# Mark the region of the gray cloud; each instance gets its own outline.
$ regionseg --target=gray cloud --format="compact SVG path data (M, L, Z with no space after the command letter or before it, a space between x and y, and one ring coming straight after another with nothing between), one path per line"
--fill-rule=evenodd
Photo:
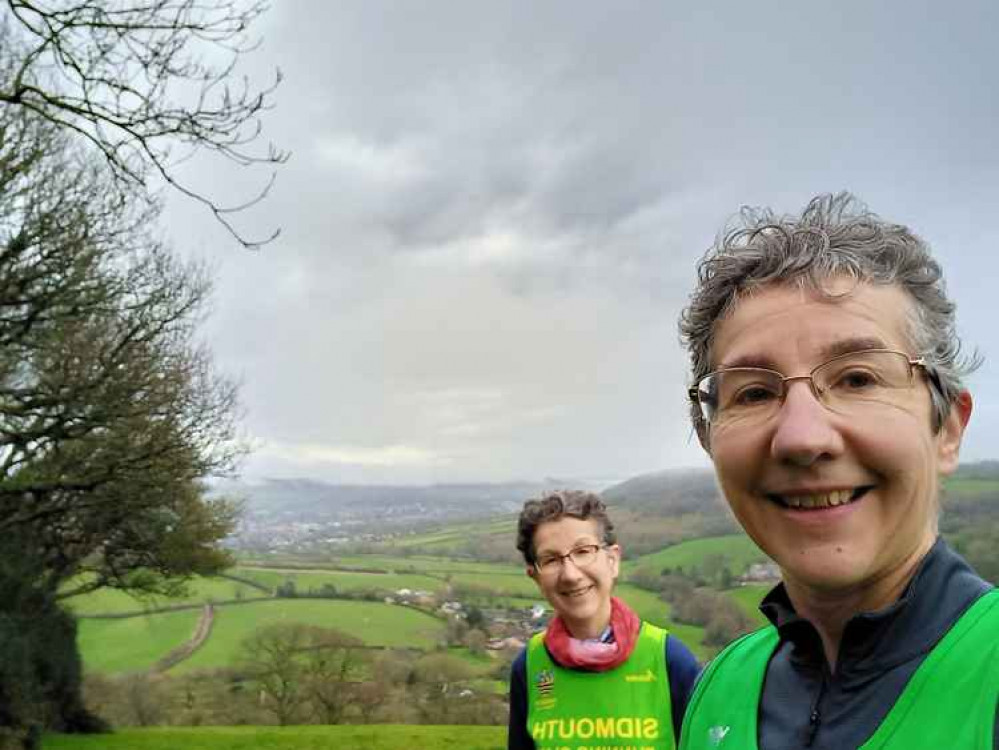
M282 225L282 239L256 255L228 249L219 230L187 204L170 202L170 233L178 247L213 258L219 285L208 335L224 368L243 375L248 429L263 446L247 471L367 481L406 481L582 475L614 476L705 461L690 438L683 401L685 359L676 342L675 321L693 280L695 261L727 217L745 202L796 210L814 193L849 187L884 215L910 224L935 245L960 305L961 329L988 355L999 350L986 279L997 275L996 234L986 224L998 199L994 74L999 58L991 38L999 13L993 3L934 4L846 2L820 7L775 3L389 3L359 2L277 4L262 29L266 41L247 71L260 77L278 64L286 75L277 106L265 119L266 135L295 153L265 205L243 219L253 226ZM984 457L996 429L990 405L998 386L989 364L973 381L980 398L967 454ZM236 198L248 189L244 174L194 163L190 173L199 185Z

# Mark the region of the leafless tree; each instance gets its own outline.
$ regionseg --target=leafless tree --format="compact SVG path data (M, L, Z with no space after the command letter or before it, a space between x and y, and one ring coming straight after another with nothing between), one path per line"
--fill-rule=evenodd
M258 202L268 191L274 179L273 169L257 193L239 205L227 206L187 184L178 176L177 165L202 149L242 166L277 166L289 156L271 145L261 151L252 148L261 132L260 115L272 106L272 95L281 78L279 70L270 84L257 88L236 72L240 61L257 44L249 31L268 7L259 0L5 0L0 3L0 106L21 108L78 137L102 155L114 178L111 188L150 195L150 178L157 178L207 207L238 241L251 248L276 237L249 240L232 224L232 214Z
M338 724L342 722L348 709L355 701L355 690L364 662L364 653L360 647L364 644L359 639L334 629L317 629L312 630L304 663L305 691L317 720L325 724Z
M309 704L317 718L327 724L339 723L351 702L353 679L361 664L358 639L337 630L298 624L280 623L258 629L242 643L242 670L252 678L261 695L261 706L272 713L280 725L286 725L303 713Z

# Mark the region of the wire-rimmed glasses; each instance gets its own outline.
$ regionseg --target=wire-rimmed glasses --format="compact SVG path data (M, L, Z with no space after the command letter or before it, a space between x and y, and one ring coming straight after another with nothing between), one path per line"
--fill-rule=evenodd
M564 566L564 561L568 559L578 568L583 569L589 567L596 561L599 551L609 545L593 544L588 544L575 547L565 554L555 553L547 553L541 556L534 562L534 566L539 575L552 576L557 574Z
M904 352L885 349L869 349L839 355L817 366L807 375L787 377L777 371L758 367L730 367L709 373L701 378L688 391L689 397L699 406L701 417L707 425L734 422L754 423L764 421L775 414L783 403L790 381L807 380L815 397L829 410L843 414L852 414L872 404L896 402L900 392L912 386L914 367L926 368L925 359L912 357Z

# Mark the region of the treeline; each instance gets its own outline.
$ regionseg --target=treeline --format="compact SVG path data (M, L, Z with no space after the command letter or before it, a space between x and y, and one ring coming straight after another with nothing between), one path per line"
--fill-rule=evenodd
M722 591L735 583L736 577L722 555L707 555L699 567L687 571L682 568L672 569L668 567L656 571L646 568L636 570L628 577L630 582L644 589L655 592L670 605L672 620L705 628L704 645L719 648L743 634L755 629L758 625L736 602Z
M357 639L337 630L294 624L261 628L243 642L239 661L231 668L179 676L139 674L117 677L91 675L85 682L86 706L118 727L162 725L192 726L219 725L382 723L419 724L497 724L505 722L505 698L492 687L508 676L509 658L499 658L487 670L475 669L469 661L442 649L428 653L402 649L371 650Z

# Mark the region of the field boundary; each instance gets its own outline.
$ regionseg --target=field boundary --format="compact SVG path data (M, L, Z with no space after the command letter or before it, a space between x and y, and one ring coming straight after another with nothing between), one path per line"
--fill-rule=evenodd
M115 613L91 613L75 615L77 619L89 619L102 620L125 619L166 613L201 609L207 605L218 606L225 606L254 603L272 600L279 598L271 595L244 599L232 599L210 602L198 602L169 605L140 610L133 610Z
M234 574L224 572L216 574L216 577L223 578L239 583L264 592L269 595L273 594L271 588L257 581L239 576Z
M189 640L172 650L151 668L150 672L156 674L165 672L191 656L209 638L214 622L214 605L209 603L203 606L202 612L193 634Z

